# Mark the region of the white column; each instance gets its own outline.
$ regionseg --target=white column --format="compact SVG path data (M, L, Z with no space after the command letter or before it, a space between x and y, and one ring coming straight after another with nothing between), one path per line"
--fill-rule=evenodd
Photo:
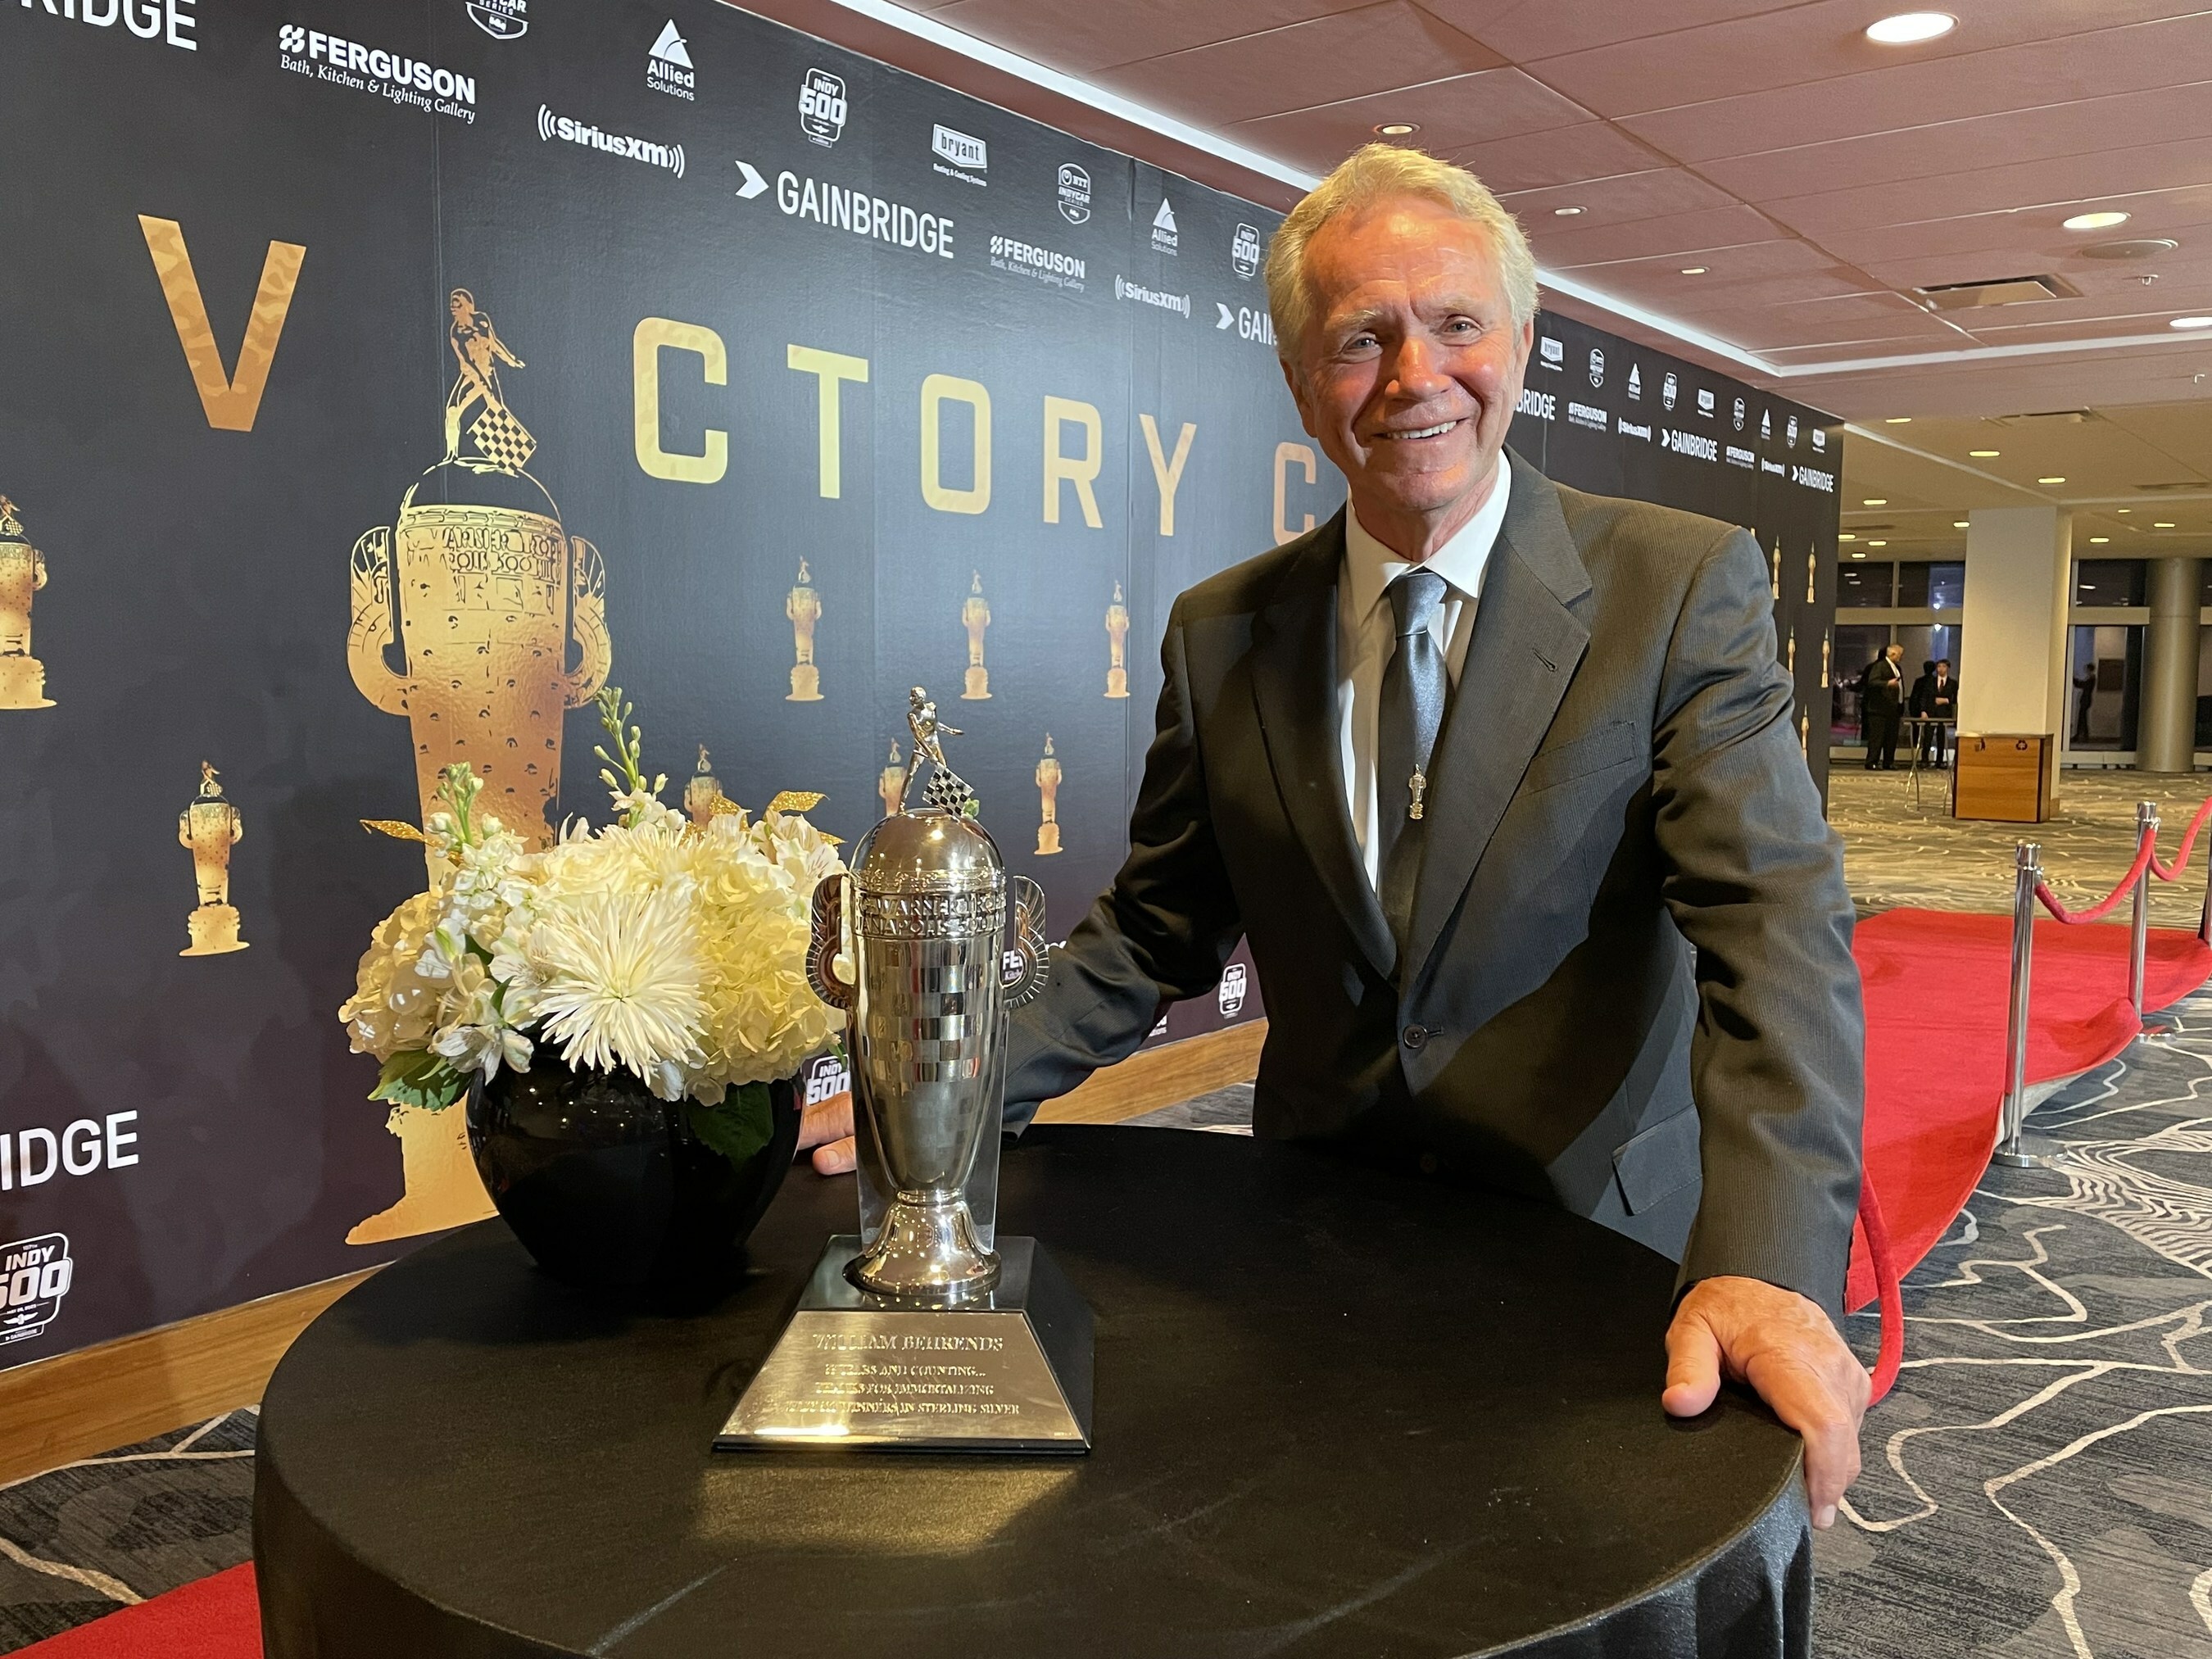
M1962 732L2062 735L2067 729L2067 626L2072 583L2069 516L2054 507L1973 508L1969 514L1961 631L1960 726Z
M2150 618L2146 632L2143 683L2139 703L2137 767L2143 771L2180 774L2193 769L2200 648L2201 561L2192 556L2149 560L2147 569Z

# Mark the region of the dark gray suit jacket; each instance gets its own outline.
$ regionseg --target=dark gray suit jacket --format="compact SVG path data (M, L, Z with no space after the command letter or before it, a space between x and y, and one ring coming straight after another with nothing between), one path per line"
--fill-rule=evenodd
M1270 1021L1255 1094L1258 1134L1367 1139L1425 1152L1494 1182L1545 1195L1680 1258L1685 1279L1747 1274L1798 1291L1838 1315L1860 1180L1863 1022L1840 851L1802 759L1790 680L1778 664L1766 560L1748 532L1683 512L1560 489L1515 456L1510 498L1435 758L1410 947L1402 963L1356 850L1341 772L1335 691L1343 516L1182 594L1162 642L1165 681L1124 867L1054 960L1049 990L1015 1021L1007 1093L1009 1125L1141 1043L1163 1003L1206 993L1242 934L1249 936Z

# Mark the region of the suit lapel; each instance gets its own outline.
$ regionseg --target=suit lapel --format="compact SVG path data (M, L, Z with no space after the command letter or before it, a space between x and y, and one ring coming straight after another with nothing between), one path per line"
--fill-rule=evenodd
M1486 569L1473 635L1431 766L1431 807L1415 900L1408 963L1398 978L1401 991L1411 988L1469 882L1550 725L1589 640L1589 629L1571 608L1589 591L1589 580L1564 519L1554 485L1513 456L1508 514Z
M1281 799L1326 891L1378 973L1390 974L1396 951L1378 899L1367 880L1349 816L1340 752L1338 708L1337 592L1344 556L1342 512L1310 535L1270 601L1255 617L1252 669L1254 695L1269 762Z

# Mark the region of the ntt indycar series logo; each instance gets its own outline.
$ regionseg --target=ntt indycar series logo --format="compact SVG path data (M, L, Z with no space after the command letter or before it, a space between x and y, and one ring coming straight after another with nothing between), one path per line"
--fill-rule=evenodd
M993 268L1023 275L1048 284L1080 293L1085 289L1086 262L1080 257L1049 249L1014 238L994 234L989 241L989 263Z
M35 1237L0 1246L0 1346L35 1338L52 1322L73 1280L73 1264L66 1236L57 1233Z
M280 67L285 70L381 96L394 103L471 123L476 119L477 90L475 78L405 54L373 47L321 31L289 23L279 27Z
M552 112L542 103L538 114L538 128L541 140L568 142L669 171L680 179L685 171L685 156L683 144L667 145L634 137L607 132L599 127Z

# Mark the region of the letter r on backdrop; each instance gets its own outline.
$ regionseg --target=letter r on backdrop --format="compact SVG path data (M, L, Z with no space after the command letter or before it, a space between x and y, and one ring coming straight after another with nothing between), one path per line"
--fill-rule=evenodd
M1043 407L1043 519L1046 523L1060 523L1061 483L1069 483L1074 485L1085 525L1093 529L1103 529L1103 523L1093 484L1103 467L1103 422L1099 410L1090 403L1047 395ZM1079 424L1085 434L1085 452L1080 457L1069 457L1060 449L1062 425Z
M307 251L303 245L270 240L234 374L226 371L179 222L141 215L138 220L209 424L220 430L252 431Z

